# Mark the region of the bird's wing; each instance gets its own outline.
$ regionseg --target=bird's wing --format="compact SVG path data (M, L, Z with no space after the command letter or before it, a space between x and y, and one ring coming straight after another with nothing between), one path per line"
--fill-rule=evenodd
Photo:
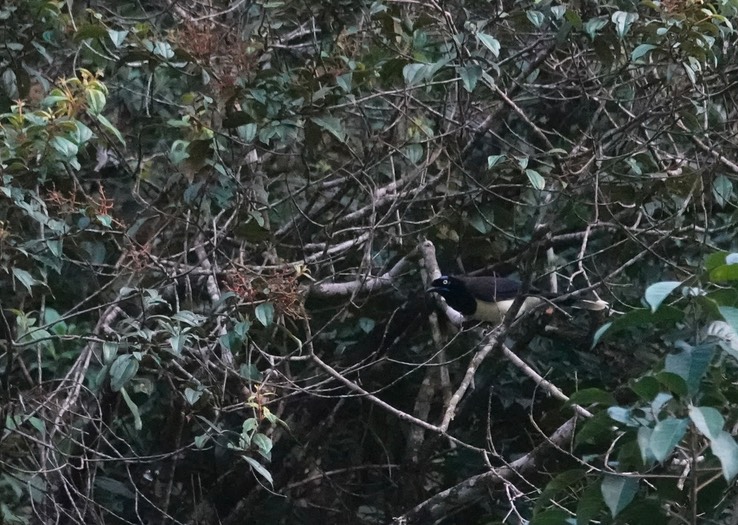
M479 277L466 277L462 279L468 290L476 299L488 302L493 302L513 299L521 292L521 284L517 281L510 279L485 276Z

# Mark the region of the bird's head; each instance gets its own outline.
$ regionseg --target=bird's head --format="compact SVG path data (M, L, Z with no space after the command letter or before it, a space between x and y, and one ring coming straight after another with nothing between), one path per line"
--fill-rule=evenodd
M476 310L476 300L469 291L464 281L456 277L445 275L431 282L431 287L427 289L427 292L435 292L442 296L446 301L449 306L465 315L473 314Z
M462 281L455 277L445 275L431 282L431 287L427 289L427 292L435 292L446 298L453 295L466 292L466 287Z

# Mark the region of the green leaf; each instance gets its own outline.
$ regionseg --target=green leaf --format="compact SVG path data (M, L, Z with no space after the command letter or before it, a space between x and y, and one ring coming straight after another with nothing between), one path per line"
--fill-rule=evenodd
M601 490L604 501L611 513L612 517L615 517L632 501L638 490L638 482L637 478L610 475L606 475L603 480L601 486Z
M733 437L730 433L723 431L711 443L712 453L720 460L724 478L729 482L738 474L738 445Z
M711 440L716 439L722 431L725 422L722 416L718 410L712 407L698 407L689 405L689 415L696 428L706 437Z
M190 156L188 151L189 143L188 141L180 140L174 140L170 148L169 157L173 164L179 164L185 160Z
M105 341L102 346L103 358L103 364L109 364L116 358L119 347L119 343L113 342Z
M336 82L339 87L346 93L350 93L352 91L352 87L353 73L349 72L336 77Z
M695 70L689 63L683 61L682 66L690 81L694 86L697 82L697 80Z
M404 153L407 158L412 164L417 165L423 159L424 151L422 144L408 144L404 149Z
M664 371L679 375L686 383L690 393L697 392L701 380L708 367L714 352L714 345L701 345L693 347L682 342L679 347L683 350L676 354L670 354L666 356Z
M96 114L96 118L103 127L110 132L119 140L121 144L125 145L125 141L119 130L114 126L110 122L106 117L101 114L97 115Z
M478 80L482 77L483 71L481 66L475 64L470 66L464 67L459 68L460 76L464 87L467 92L473 92L477 84Z
M716 252L709 255L706 259L704 266L708 272L718 267L726 264L726 256L729 254L726 252Z
M633 383L630 387L632 391L642 399L646 401L652 400L660 391L660 386L658 380L652 376L644 376Z
M119 31L111 29L108 29L108 36L115 47L118 48L122 45L129 32L124 30L123 31Z
M607 334L610 337L619 332L636 328L644 327L667 326L671 327L684 318L684 312L680 309L666 305L662 305L655 313L649 309L643 308L634 309L619 317L612 321L612 325Z
M597 329L593 337L593 341L591 347L594 348L600 341L613 324L613 322L608 322L603 325Z
M468 223L481 234L485 235L493 230L494 218L494 211L491 205L481 205L470 212L468 219Z
M105 27L103 25L99 24L86 23L81 25L73 37L74 41L77 42L88 39L95 39L104 38L107 34Z
M201 397L204 391L198 389L194 389L187 387L184 392L185 400L193 407Z
M723 318L728 324L732 330L738 334L738 308L727 306L719 306L718 309Z
M574 9L566 9L565 16L566 20L575 28L578 30L581 30L583 25L582 20L578 12Z
M672 372L660 371L653 376L656 380L670 392L678 396L685 396L689 394L689 388L684 378L676 373Z
M642 460L644 465L649 465L656 459L650 445L653 432L653 429L642 425L638 430L637 437L637 443L640 450Z
M631 410L625 407L615 406L610 406L607 411L607 415L613 420L624 424L628 426L636 426L637 424L633 419L632 415Z
M565 15L567 11L567 7L564 5L558 5L556 6L552 6L551 9L551 13L554 19L557 20L561 20Z
M257 428L259 423L256 419L252 417L245 420L242 424L242 434L249 434Z
M344 128L340 119L327 115L325 116L321 116L311 117L311 121L321 128L327 131L343 143L347 142L348 135Z
M112 226L112 217L108 215L104 214L99 214L101 215L96 215L95 217L99 224L106 228L111 228Z
M269 437L264 434L258 432L253 435L252 440L252 445L256 447L258 452L268 460L272 458L270 454L273 445L272 441Z
M529 21L537 28L541 27L545 21L546 17L542 12L535 10L529 10L526 14Z
M88 142L94 135L91 129L86 125L79 121L74 122L76 128L72 138L76 141L77 144L82 145Z
M96 489L131 500L135 499L135 495L124 483L106 476L97 475L99 476L95 476L94 483Z
M184 349L188 340L188 336L186 332L177 330L167 339L171 347L174 354L180 355Z
M529 181L534 189L541 190L545 189L546 182L544 178L540 175L538 171L531 169L526 169L525 173Z
M559 509L549 509L537 514L529 521L530 525L566 525L569 517L569 514Z
M131 399L126 390L126 389L121 387L120 391L123 398L130 411L134 418L134 428L138 431L142 430L143 425L138 407Z
M415 86L423 83L426 79L426 72L427 74L426 64L416 63L412 63L403 67L403 77L407 86Z
M272 234L270 230L259 224L258 222L265 223L261 214L255 213L245 221L240 223L234 229L234 236L239 239L243 239L253 243L261 242L270 238Z
M600 484L596 483L588 486L582 493L579 499L576 510L576 525L587 525L599 515L603 502L604 504Z
M657 46L652 44L640 44L635 48L631 54L631 60L635 62L640 58L644 56L652 50L657 48Z
M491 155L487 157L487 168L490 169L506 160L506 156L504 155Z
M260 475L271 485L273 485L273 480L270 472L256 460L246 455L242 455L242 458Z
M645 299L651 308L651 312L656 312L662 303L677 287L681 285L681 281L665 281L663 282L659 282L652 285L647 288L645 294Z
M582 405L598 404L609 405L615 405L616 401L612 394L603 390L596 388L586 388L578 391L571 395L568 403Z
M36 431L37 430L40 435L45 435L46 431L46 424L44 420L37 417L30 416L32 417L26 417L25 421L32 425Z
M705 330L706 335L717 339L719 345L723 350L726 353L738 361L738 335L731 325L723 321L714 321ZM738 311L735 312L738 316Z
M738 264L728 264L719 266L710 271L709 277L712 282L721 282L738 281Z
M257 135L258 129L258 125L254 123L245 123L247 124L240 125L235 129L238 135L244 142L249 143L253 142Z
M188 310L182 310L175 313L172 317L172 319L179 321L188 325L192 327L199 327L206 321L206 317L202 315L192 312Z
M99 115L102 111L106 103L106 97L104 93L100 90L96 89L87 89L85 93L87 102L88 111L93 115Z
M42 283L33 278L31 274L24 270L19 268L13 267L12 270L13 275L27 290L30 295L31 291L31 287Z
M616 32L621 39L626 35L629 30L631 26L638 18L638 14L621 11L616 11L611 18L613 23L615 24Z
M733 195L733 185L731 180L727 177L723 175L719 175L713 180L712 189L712 193L717 204L721 207L723 207L730 202L730 200Z
M256 365L244 363L240 366L239 371L239 375L244 378L251 381L259 382L263 381L263 374L261 373Z
M155 41L151 47L151 51L156 55L168 60L174 57L175 54L174 51L169 43L165 41Z
M78 152L78 146L66 138L58 136L54 136L50 141L50 145L67 159L71 158L76 156Z
M274 316L274 305L270 302L266 302L258 305L255 310L255 314L257 319L263 326L268 327L272 323Z
M575 445L579 446L583 444L593 445L600 444L609 444L612 440L612 420L605 411L594 414L595 416L586 420L577 433L575 440Z
M546 485L543 492L545 494L552 494L567 488L573 484L578 482L586 476L586 470L582 469L570 469L572 470L565 471L559 474Z
M684 436L688 427L688 421L685 419L679 419L671 417L656 424L651 435L649 445L652 452L656 460L662 462L672 453L674 449Z
M362 317L358 319L358 324L361 330L366 333L370 333L374 328L375 322L372 318Z
M479 42L491 52L495 57L499 56L500 49L501 49L499 41L493 37L487 34L482 32L478 32L475 36Z
M590 38L590 39L594 40L599 30L606 26L608 22L607 18L604 16L600 16L589 20L584 23L584 30Z
M119 392L129 380L134 377L138 370L139 366L139 362L130 354L125 354L117 357L111 366L109 372L111 389L115 392Z

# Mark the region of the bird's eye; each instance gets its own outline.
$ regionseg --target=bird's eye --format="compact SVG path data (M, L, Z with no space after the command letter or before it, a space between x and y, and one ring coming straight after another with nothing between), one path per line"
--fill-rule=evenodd
M445 278L442 282L443 285L445 285L449 284L449 281L446 279Z

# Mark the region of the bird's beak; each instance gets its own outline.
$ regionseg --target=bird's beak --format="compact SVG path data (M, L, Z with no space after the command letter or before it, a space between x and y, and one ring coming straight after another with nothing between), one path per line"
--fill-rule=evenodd
M426 290L426 293L439 292L442 290L440 287L431 287Z

